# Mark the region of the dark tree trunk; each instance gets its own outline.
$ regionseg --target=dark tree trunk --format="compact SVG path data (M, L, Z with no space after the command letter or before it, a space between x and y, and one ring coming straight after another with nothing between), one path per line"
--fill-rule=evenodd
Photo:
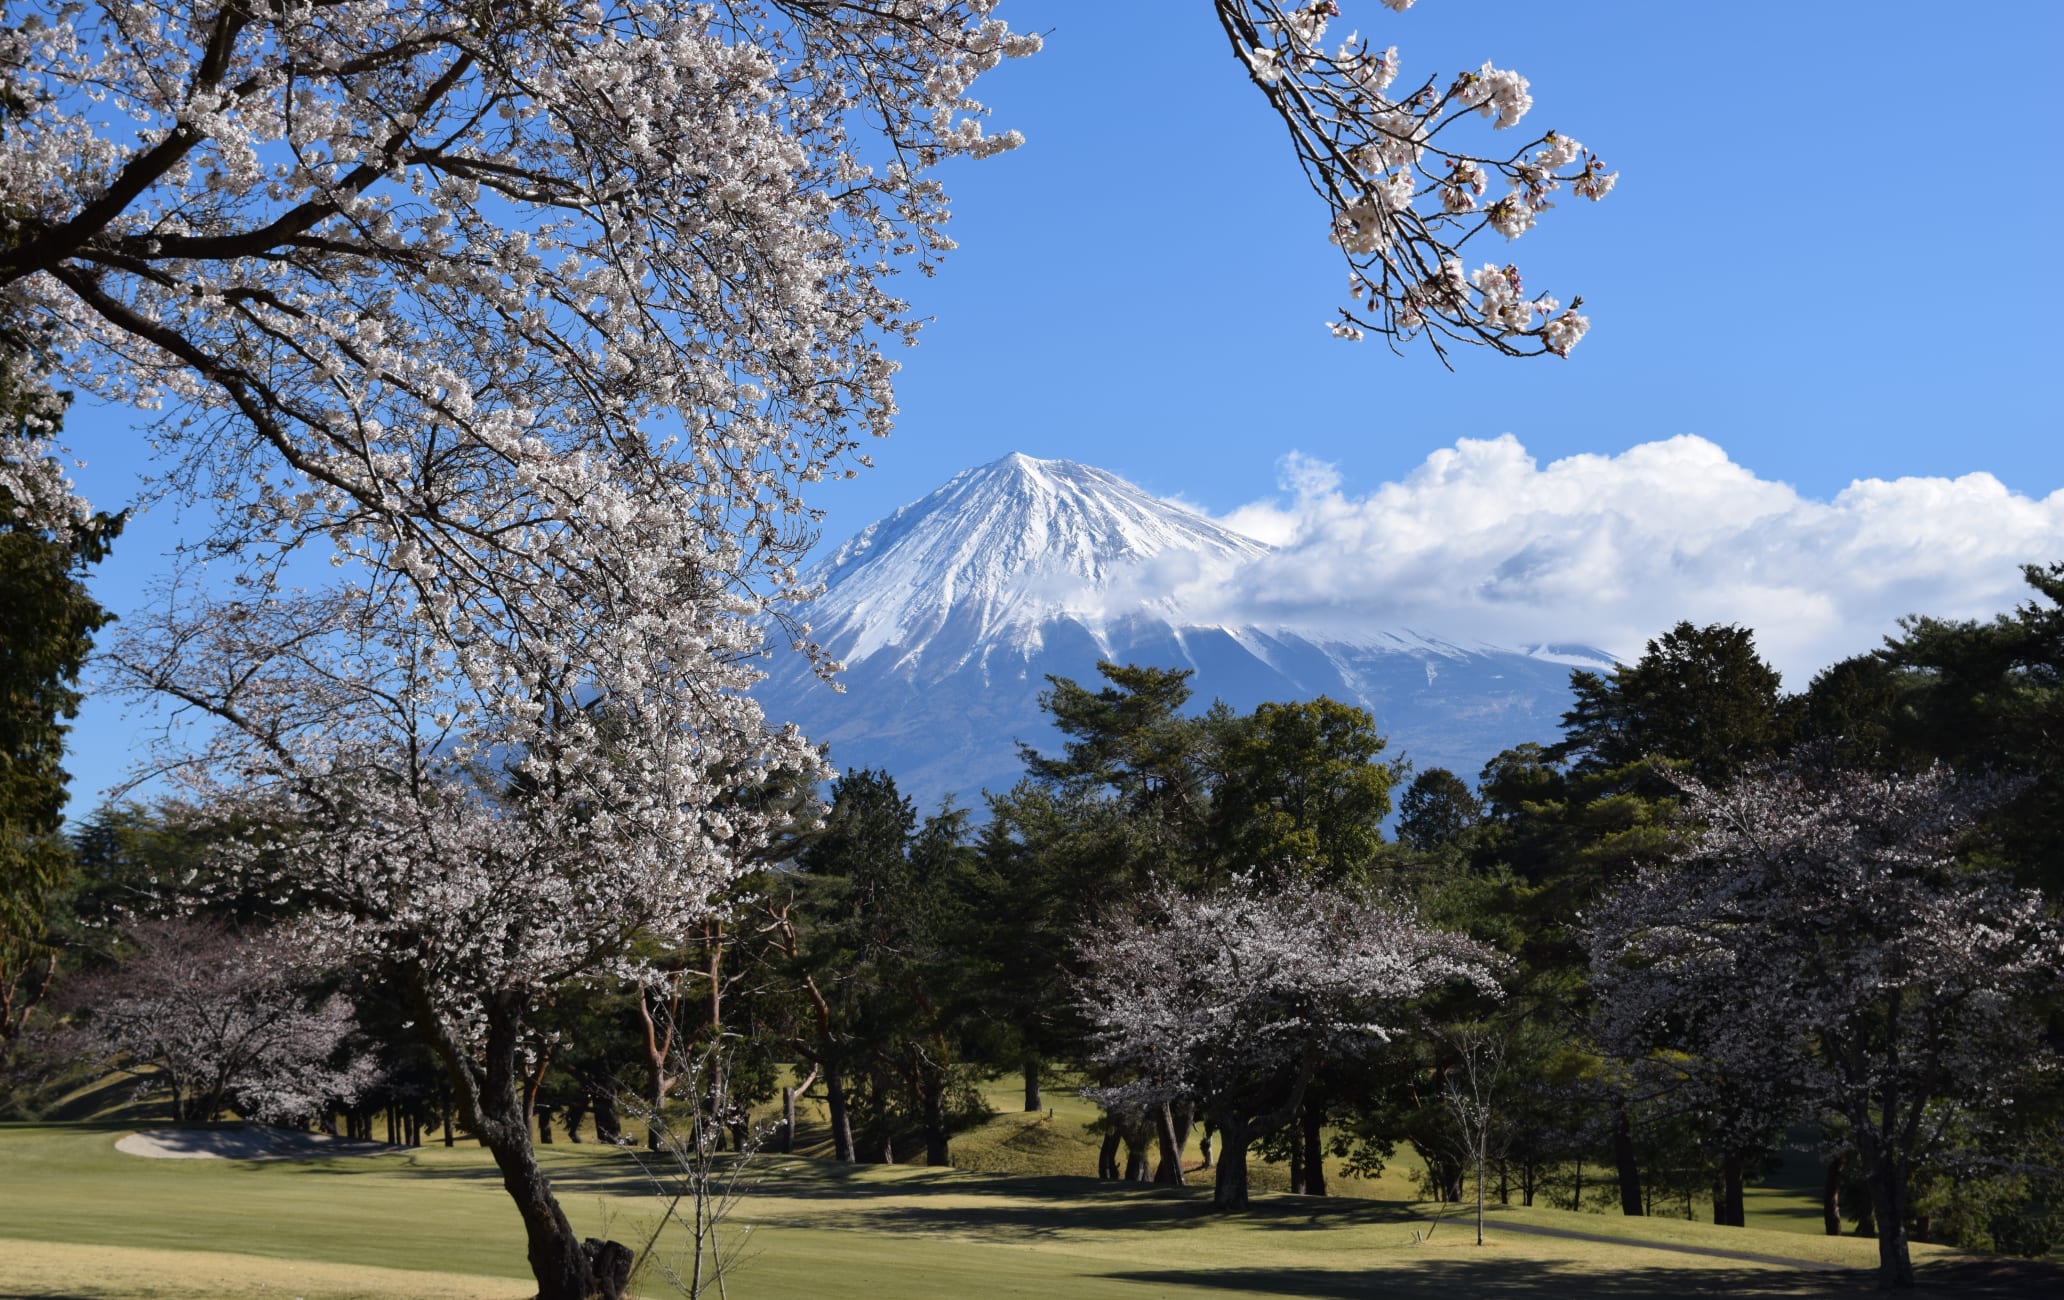
M1743 1191L1743 1156L1737 1152L1728 1152L1723 1155L1719 1170L1714 1209L1714 1222L1718 1225L1740 1227L1745 1226Z
M1301 1137L1301 1125L1293 1126L1288 1145L1289 1167L1289 1192L1294 1195L1304 1195L1306 1182L1305 1167L1305 1154Z
M1306 1195L1323 1197L1328 1195L1324 1158L1323 1123L1325 1116L1325 1106L1308 1099L1303 1111L1301 1132L1293 1136L1293 1142L1302 1140Z
M922 1081L923 1118L926 1147L926 1164L931 1167L950 1167L949 1139L944 1110L945 1079L936 1072L928 1072Z
M546 1145L553 1144L553 1132L550 1106L540 1105L535 1110L539 1142Z
M1640 1175L1631 1133L1631 1126L1625 1102L1615 1102L1613 1109L1613 1147L1623 1214L1627 1217L1644 1217L1645 1211Z
M528 1259L538 1286L538 1300L623 1300L633 1257L629 1248L614 1242L577 1238L534 1156L519 1062L524 999L517 993L502 993L488 1001L488 1035L481 1076L470 1096L471 1120L491 1152L525 1227ZM467 1069L447 1052L447 1068Z
M644 1103L648 1110L645 1144L648 1150L658 1150L662 1144L661 1132L665 1125L665 1105L668 1081L662 1069L654 1069L648 1072L648 1089Z
M1103 1180L1117 1180L1119 1175L1118 1153L1122 1140L1115 1128L1104 1134L1099 1150L1098 1163L1098 1179Z
M833 1142L835 1160L844 1163L855 1163L857 1158L851 1124L850 1112L842 1073L836 1069L826 1069L826 1101Z
M1534 1205L1535 1185L1535 1168L1532 1155L1522 1156L1521 1167L1522 1207L1530 1207Z
M621 1121L614 1094L606 1091L597 1094L594 1100L594 1124L598 1142L621 1146L623 1139Z
M1171 1106L1164 1102L1155 1112L1157 1145L1159 1149L1159 1158L1154 1174L1154 1183L1167 1185L1184 1185L1185 1181L1182 1165L1183 1142Z
M589 1110L590 1104L585 1094L578 1094L569 1102L563 1122L563 1126L571 1143L582 1144L581 1130L583 1122Z
M1879 1290L1910 1290L1916 1286L1906 1226L1909 1197L1906 1173L1880 1144L1865 1136L1860 1145L1868 1170L1867 1179L1877 1231L1879 1254Z
M1201 1168L1206 1169L1213 1168L1213 1138L1215 1130L1212 1124L1208 1121L1204 1124L1199 1140Z
M1041 1062L1037 1056L1026 1057L1023 1066L1024 1094L1024 1111L1029 1113L1043 1110L1043 1103L1041 1085Z
M1151 1182L1151 1171L1146 1136L1139 1131L1137 1124L1129 1124L1124 1136L1124 1143L1126 1156L1123 1180L1129 1182Z
M443 1142L446 1147L455 1146L455 1138L452 1099L451 1093L447 1090L442 1092L440 1098L443 1135Z
M1843 1176L1846 1164L1846 1155L1838 1154L1829 1159L1824 1172L1822 1202L1824 1233L1829 1236L1840 1236L1842 1231L1842 1215L1840 1197Z
M1249 1196L1247 1163L1248 1127L1244 1118L1229 1117L1218 1126L1220 1145L1214 1188L1213 1207L1218 1210L1242 1210L1247 1208Z

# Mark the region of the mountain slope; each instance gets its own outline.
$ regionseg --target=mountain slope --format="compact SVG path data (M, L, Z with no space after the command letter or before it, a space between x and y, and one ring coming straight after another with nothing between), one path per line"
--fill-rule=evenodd
M1463 646L1405 631L1376 629L1346 635L1191 615L1238 566L1268 553L1266 546L1090 466L1014 455L967 472L855 535L814 572L826 590L809 614L814 637L847 666L838 695L796 662L782 662L758 692L772 719L797 721L813 739L829 743L835 765L885 767L924 806L949 793L975 804L982 789L1006 789L1022 771L1016 741L1051 750L1058 743L1036 702L1049 674L1093 682L1098 659L1191 668L1199 708L1216 697L1243 711L1263 701L1331 696L1371 709L1396 753L1473 778L1485 760L1511 743L1551 737L1568 700L1569 666L1611 667L1611 657L1579 645L1509 649Z

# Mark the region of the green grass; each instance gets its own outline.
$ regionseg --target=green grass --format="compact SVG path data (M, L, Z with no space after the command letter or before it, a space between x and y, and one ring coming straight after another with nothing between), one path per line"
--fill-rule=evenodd
M1120 1186L1065 1176L1017 1177L768 1158L757 1190L735 1219L750 1258L731 1293L742 1300L831 1295L1012 1298L1346 1296L1546 1296L1821 1295L1860 1289L1860 1280L1641 1247L1642 1242L1775 1254L1865 1268L1874 1263L1874 1243L1661 1219L1632 1220L1540 1209L1495 1211L1489 1246L1477 1248L1465 1217L1451 1213L1421 1245L1431 1207L1400 1202L1263 1196L1248 1216L1211 1215L1205 1190ZM119 1125L0 1125L0 1236L23 1244L0 1243L0 1296L324 1297L387 1295L523 1297L525 1270L517 1221L481 1149L432 1147L370 1159L268 1164L142 1160L115 1151ZM621 1152L562 1144L541 1153L579 1230L636 1239L657 1214L630 1157ZM1058 1095L1053 1122L1003 1115L984 1127L992 1151L1020 1150L1047 1159L1065 1135ZM1499 1225L1528 1224L1610 1235L1621 1244L1520 1235ZM1947 1254L1922 1246L1920 1260Z

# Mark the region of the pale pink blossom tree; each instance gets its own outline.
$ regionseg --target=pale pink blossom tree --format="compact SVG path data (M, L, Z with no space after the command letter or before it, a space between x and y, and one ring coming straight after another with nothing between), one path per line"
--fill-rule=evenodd
M317 997L309 991L313 972L283 933L235 934L211 922L174 918L139 921L128 930L133 950L119 966L83 977L65 994L80 1036L108 1062L169 1090L175 1122L206 1122L229 1106L260 1122L299 1122L352 1102L378 1079L371 1056L351 1051L356 1025L349 1003L340 996Z
M1213 1202L1218 1209L1243 1209L1248 1203L1247 1148L1294 1119L1313 1074L1325 1063L1358 1058L1391 1038L1410 1000L1450 981L1467 982L1495 995L1497 954L1472 940L1426 927L1410 909L1299 880L1276 893L1260 893L1253 878L1238 878L1225 888L1194 897L1170 886L1156 887L1132 909L1104 919L1079 946L1084 969L1076 992L1091 1030L1091 1059L1119 1081L1092 1094L1113 1111L1153 1111L1170 1102L1195 1102L1222 1135Z
M1800 767L1754 774L1721 791L1688 783L1688 815L1703 828L1675 861L1645 870L1590 916L1594 976L1608 1024L1712 1061L1702 1084L1736 1083L1735 1105L1767 1123L1775 1096L1794 1089L1814 1112L1841 1118L1864 1167L1879 1229L1881 1286L1906 1289L1915 1283L1906 1234L1909 1183L1916 1167L2012 1104L2016 1083L2048 1061L2036 1007L2064 984L2064 938L2038 895L1959 862L1958 852L1984 799L1944 769L1896 777Z
M522 1210L541 1294L554 1300L620 1292L619 1252L576 1238L532 1155L515 1088L532 1003L569 979L637 979L636 940L686 930L765 833L750 796L773 769L815 771L816 755L792 730L770 728L746 694L770 639L808 645L794 566L813 531L804 485L853 468L862 436L886 432L894 413L890 353L917 325L888 278L947 249L936 162L1004 150L967 94L978 74L1037 45L992 18L990 0L466 5L378 0L252 5L21 5L0 32L7 128L0 136L0 276L10 320L45 336L62 377L106 397L169 410L158 430L177 487L214 500L213 533L115 656L130 682L188 706L164 764L267 839L250 847L245 873L299 899L314 955L383 969L414 1005Z

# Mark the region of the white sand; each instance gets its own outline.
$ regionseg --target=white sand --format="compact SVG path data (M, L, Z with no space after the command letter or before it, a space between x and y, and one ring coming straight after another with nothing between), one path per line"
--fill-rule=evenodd
M160 1159L286 1160L378 1155L400 1150L386 1144L338 1138L253 1124L202 1129L163 1128L131 1133L117 1140L116 1150L135 1156Z

